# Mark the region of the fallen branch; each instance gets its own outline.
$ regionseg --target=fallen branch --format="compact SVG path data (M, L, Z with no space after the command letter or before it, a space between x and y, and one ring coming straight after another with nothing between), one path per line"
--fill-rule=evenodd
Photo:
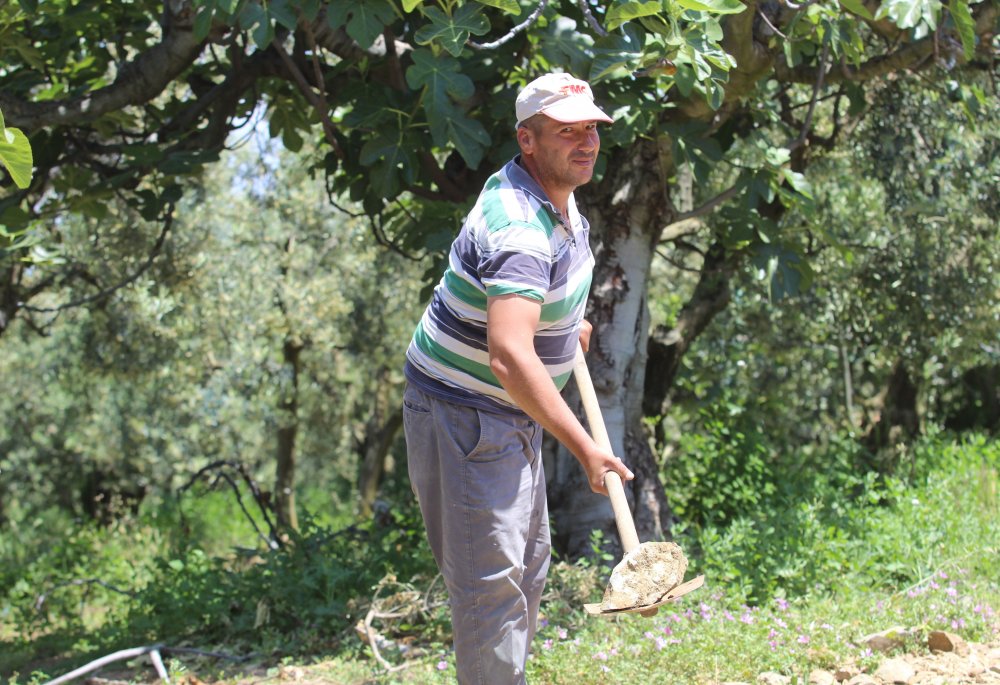
M182 653L236 661L245 661L254 655L238 656L183 647L172 647L161 644L121 650L97 659L68 673L50 681L44 685L58 685L99 669L108 664L149 654L153 666L161 680L168 685L170 681L162 660L161 654L167 654Z
M372 602L364 620L359 620L355 626L355 630L363 641L370 646L375 660L388 672L397 672L413 665L413 661L392 665L382 654L380 649L393 648L398 649L405 657L410 648L380 634L372 625L376 619L406 620L412 623L417 616L429 614L433 610L447 602L432 603L431 592L441 574L434 578L425 592L418 591L411 585L397 582L394 576L388 575L381 580L376 587ZM379 596L388 587L403 588L383 598ZM415 656L419 651L412 651Z
M163 645L157 645L121 650L95 660L71 672L50 681L45 685L58 685L72 680L114 662L137 657L148 653L160 679L168 685L170 682L160 656Z

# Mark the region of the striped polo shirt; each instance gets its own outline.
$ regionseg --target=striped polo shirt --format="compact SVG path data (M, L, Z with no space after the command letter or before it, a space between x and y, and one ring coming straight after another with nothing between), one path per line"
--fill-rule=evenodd
M519 163L519 155L489 178L451 247L448 266L408 346L405 370L407 380L431 396L487 410L524 415L490 369L486 330L487 297L514 293L541 302L541 315L533 345L559 390L566 384L573 368L578 337L591 282L594 259L589 246L589 224L579 213L572 194L569 199L568 216L562 217L530 174Z

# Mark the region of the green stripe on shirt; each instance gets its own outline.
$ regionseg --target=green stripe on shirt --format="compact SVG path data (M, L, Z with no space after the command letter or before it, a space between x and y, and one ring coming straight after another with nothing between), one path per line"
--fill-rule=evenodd
M588 296L591 282L591 277L582 282L575 292L563 299L558 301L543 305L540 317L540 321L549 322L561 320L578 307L583 306Z
M455 353L431 339L422 326L418 326L414 335L414 342L425 354L447 366L472 376L484 383L498 388L502 387L500 383L488 365L481 364Z
M480 290L462 278L450 268L445 271L445 285L450 293L463 302L475 308L485 311L486 307L486 295Z

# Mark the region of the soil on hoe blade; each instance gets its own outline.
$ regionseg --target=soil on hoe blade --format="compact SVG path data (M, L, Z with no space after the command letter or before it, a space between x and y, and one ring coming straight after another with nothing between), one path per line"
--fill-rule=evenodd
M647 542L625 554L622 560L617 564L612 573L600 606L602 611L613 611L627 608L648 606L657 603L671 590L682 583L688 562L680 547L673 542Z

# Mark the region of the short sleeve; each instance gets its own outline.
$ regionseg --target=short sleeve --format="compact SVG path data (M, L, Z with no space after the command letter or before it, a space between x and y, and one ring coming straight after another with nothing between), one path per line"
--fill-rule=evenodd
M481 258L478 267L479 276L486 289L487 296L496 296L508 294L518 294L543 303L550 288L552 249L549 237L542 227L525 222L513 222L501 228L484 234L480 252Z

